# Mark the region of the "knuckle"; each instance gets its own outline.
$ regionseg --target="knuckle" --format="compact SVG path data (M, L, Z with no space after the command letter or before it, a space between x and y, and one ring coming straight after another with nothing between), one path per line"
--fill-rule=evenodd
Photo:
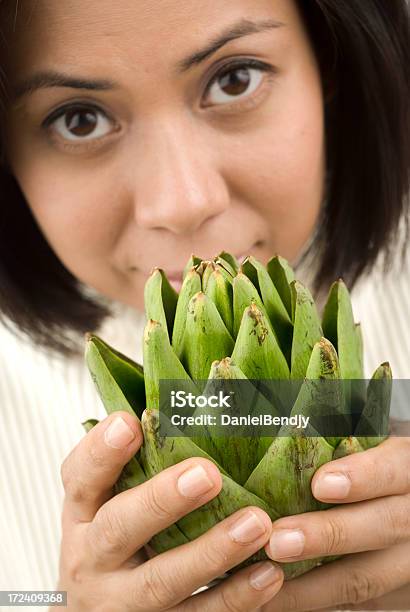
M72 469L72 451L63 461L60 467L60 478L66 491L71 482L73 474Z
M151 483L147 483L147 486L144 487L144 492L141 499L142 504L146 507L146 510L149 514L162 522L173 522L174 520L173 516L169 508L166 504L166 496L161 496L157 486Z
M110 461L107 455L100 451L96 445L90 445L88 451L89 456L92 466L98 469L102 468L106 468L108 465L112 464L112 460Z
M82 465L79 457L75 458L75 448L70 453L64 460L60 467L60 477L66 494L73 502L80 503L88 500L93 497L93 490L90 485L91 479L92 468L97 468L107 467L107 461L105 457L94 448L90 447L88 454L88 467ZM84 478L87 474L89 478Z
M81 474L76 472L73 456L73 450L65 459L61 465L60 470L60 475L66 495L74 502L80 503L84 501L88 498L87 494L88 488L86 484L82 479Z
M275 608L275 612L299 612L303 607L297 597L295 593L288 591L283 590L280 595L280 606L277 611Z
M217 572L226 567L229 561L229 557L225 550L217 545L214 540L204 543L201 555L201 563L202 563L213 572Z
M123 522L118 514L105 506L102 506L97 512L92 523L89 525L88 536L88 540L93 550L97 553L97 557L108 555L115 555L120 553L126 549L129 545L130 540L130 536Z
M142 567L142 580L138 585L134 594L134 601L138 607L141 603L141 593L144 593L144 604L151 610L163 610L168 608L175 601L176 597L172 587L172 581L167 581L158 569L155 563L147 562Z
M345 580L341 582L342 594L342 599L343 603L356 604L362 603L377 597L382 591L380 579L374 579L361 569L355 568L346 572Z
M86 484L78 477L74 478L71 478L65 490L68 497L75 503L83 503L89 499L88 490Z
M375 478L380 480L380 473L382 472L383 476L382 483L384 489L389 489L397 483L398 479L398 475L396 467L393 462L388 455L384 463L384 469L380 470L379 464L373 461L373 474ZM373 479L372 482L376 482Z
M338 612L339 612L339 609L344 611L345 610L349 612L357 611L358 612L363 612L363 606L359 604L358 605L348 604L344 604L342 605L338 605ZM377 601L372 600L374 601L366 601L366 611L375 610L379 610L380 612L380 606L377 602Z
M244 609L240 603L240 598L238 598L237 594L227 590L228 589L222 589L220 593L221 602L222 606L218 609L229 612L243 612Z
M62 565L64 569L64 573L70 584L79 586L85 583L86 577L86 573L84 564L82 559L77 555L72 554L72 550L70 550L70 554L65 556Z
M324 539L325 549L327 554L343 552L347 542L347 536L345 526L341 519L333 517L330 514L325 523L324 532Z
M387 546L400 543L405 539L409 539L410 535L410 524L409 501L406 495L403 500L401 495L393 499L391 498L387 498L383 505L381 514L383 521L383 526L380 531L384 540L384 545Z

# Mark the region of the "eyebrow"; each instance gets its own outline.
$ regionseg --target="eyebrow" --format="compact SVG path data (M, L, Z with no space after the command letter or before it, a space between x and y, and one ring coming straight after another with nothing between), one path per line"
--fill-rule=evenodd
M236 39L268 30L285 26L283 22L271 19L252 21L243 19L235 24L228 27L222 34L215 38L203 49L191 55L178 63L179 70L183 72L194 66L202 62L228 43Z
M25 95L30 94L39 89L57 87L61 87L94 91L108 91L116 88L119 85L113 81L103 79L97 80L71 76L55 71L41 71L23 80L16 85L14 89L14 97L17 99ZM209 57L225 45L234 40L252 34L284 26L285 23L271 19L267 19L258 21L252 21L243 19L235 24L230 26L218 36L209 42L207 46L177 63L177 67L180 72L184 72L194 66L199 64Z
M72 77L55 71L43 71L37 73L18 83L14 89L14 97L18 98L40 89L52 87L63 87L75 89L82 89L94 91L107 91L115 88L117 84L108 80L95 80Z

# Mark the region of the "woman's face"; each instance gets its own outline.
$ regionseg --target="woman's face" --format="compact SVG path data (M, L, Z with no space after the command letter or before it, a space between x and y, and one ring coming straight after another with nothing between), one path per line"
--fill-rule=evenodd
M183 267L192 252L206 259L225 249L239 256L251 253L265 262L276 252L293 261L313 231L323 196L325 168L324 112L320 74L314 54L295 2L287 0L203 0L188 3L180 0L66 0L59 2L40 0L26 3L18 15L9 68L13 97L9 123L9 162L34 215L51 247L72 274L104 295L141 309L143 286L153 266L163 267L177 286Z

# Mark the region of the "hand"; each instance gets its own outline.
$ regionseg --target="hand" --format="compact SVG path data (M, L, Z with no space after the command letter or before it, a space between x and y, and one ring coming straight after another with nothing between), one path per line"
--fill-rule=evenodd
M272 536L266 550L270 558L282 562L287 562L323 556L348 554L346 557L315 569L305 575L286 583L273 601L262 608L264 612L307 611L323 609L343 609L343 603L349 609L356 604L360 604L357 609L385 609L389 601L399 609L400 599L404 606L410 599L410 438L397 437L387 439L377 447L327 463L317 470L312 481L312 491L315 497L324 502L346 504L323 511L282 518L274 522ZM378 601L383 607L376 607Z
M283 571L268 560L243 569L217 586L190 597L192 593L250 556L265 545L269 538L272 524L268 515L258 508L243 508L194 541L149 559L144 552L144 546L153 536L185 515L209 501L219 493L222 483L219 471L211 461L195 458L184 461L164 471L143 484L113 496L112 489L123 467L138 450L142 442L142 434L138 420L125 412L115 412L91 429L64 460L61 471L65 492L62 521L59 590L68 590L68 610L79 612L133 612L170 609L187 612L202 611L255 610L275 595L282 585ZM109 428L120 415L127 425L117 440L109 439Z

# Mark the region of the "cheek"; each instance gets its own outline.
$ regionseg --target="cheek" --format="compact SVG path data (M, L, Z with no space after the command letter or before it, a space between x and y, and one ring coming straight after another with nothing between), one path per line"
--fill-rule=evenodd
M123 207L118 202L118 180L115 187L110 174L99 168L92 170L87 166L81 170L78 166L73 170L59 168L51 164L22 164L16 168L16 175L23 192L36 220L49 243L59 258L71 269L78 261L83 267L97 259L100 263L109 257L122 230L124 217L122 213Z
M244 164L238 157L236 163L238 170L242 175L251 177L253 192L258 195L258 203L268 210L272 207L272 212L291 213L290 205L300 209L304 204L299 198L303 192L305 203L316 201L322 184L324 171L324 152L323 131L321 122L312 122L308 118L298 117L297 121L293 118L287 116L282 119L278 116L271 124L271 129L266 125L263 131L256 133L248 147L255 152Z
M275 226L292 222L300 224L309 223L312 217L317 215L323 195L325 171L325 148L323 107L320 83L314 76L309 83L300 73L289 76L287 82L278 85L277 90L273 91L271 103L264 113L261 123L246 134L246 156L238 138L230 154L230 167L234 169L235 181L240 191L239 196L249 202L264 214L265 218L275 220Z
M314 230L324 195L325 157L324 126L320 96L310 101L295 97L286 101L266 118L263 126L249 134L247 140L246 155L243 154L243 147L236 147L229 158L234 177L230 180L235 184L237 198L256 211L263 223L268 251L277 252L291 261L295 261Z

